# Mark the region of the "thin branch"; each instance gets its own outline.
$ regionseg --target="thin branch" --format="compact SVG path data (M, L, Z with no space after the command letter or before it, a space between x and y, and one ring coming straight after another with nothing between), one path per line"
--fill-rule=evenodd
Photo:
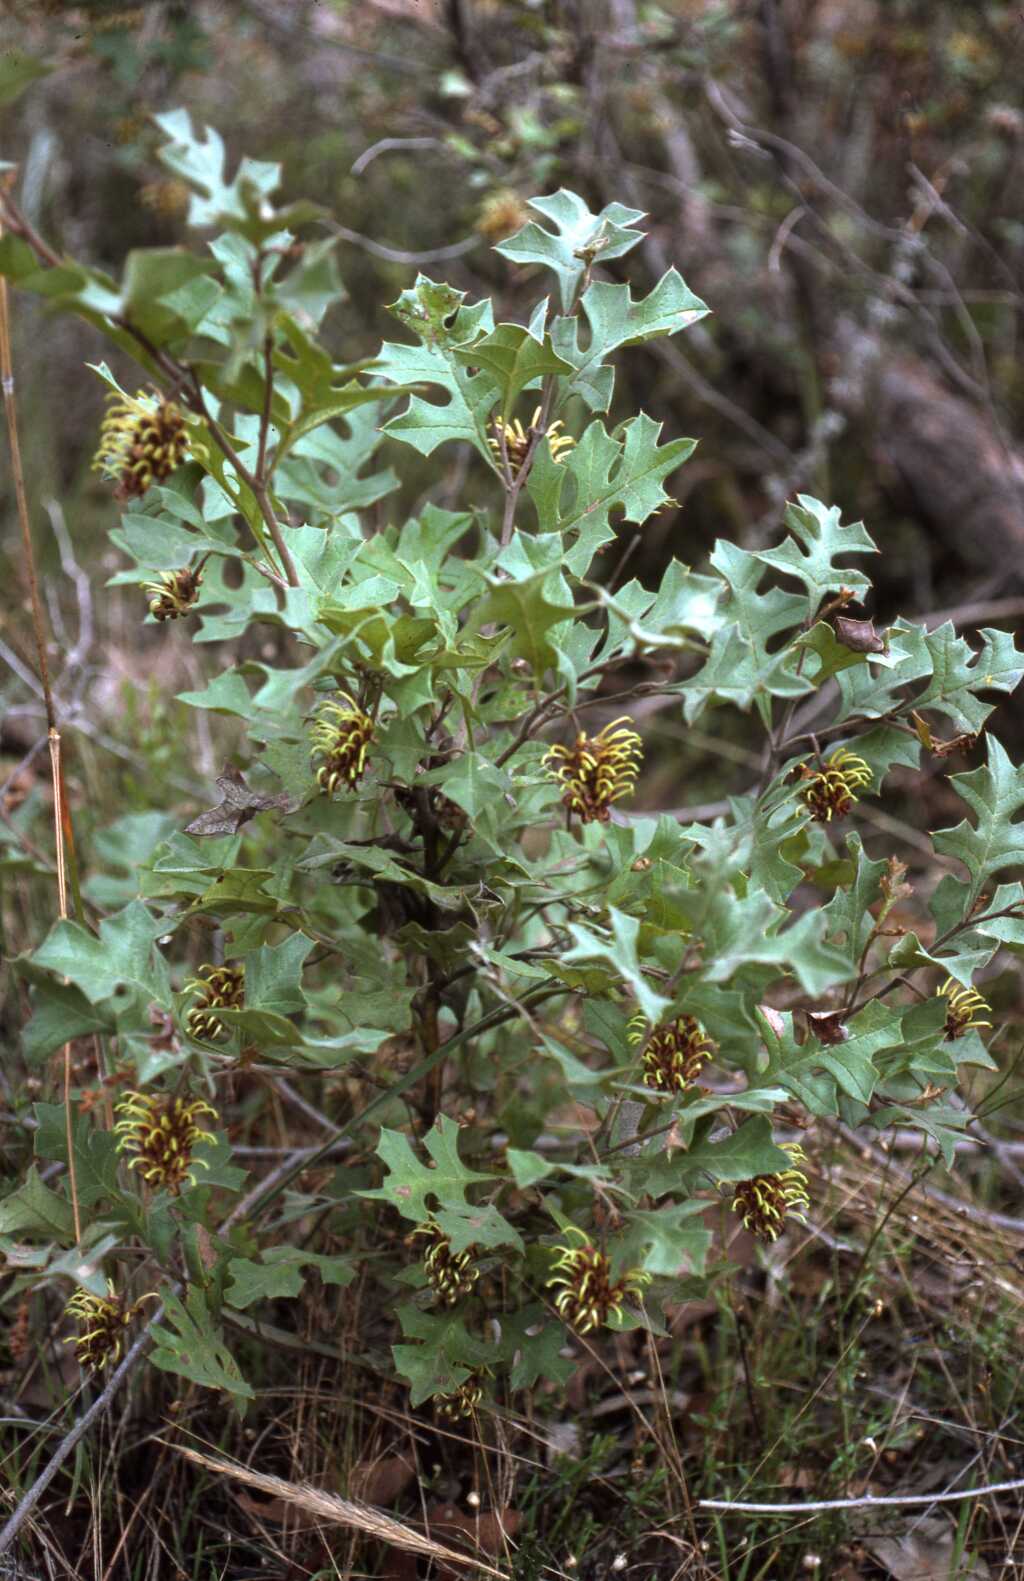
M149 1318L143 1331L134 1342L100 1394L75 1425L63 1438L45 1467L23 1496L0 1533L0 1557L9 1551L23 1526L65 1461L93 1426L104 1414L122 1385L141 1359L150 1336L150 1330L163 1314L163 1307L161 1303Z
M361 248L372 255L385 261L409 265L429 264L457 259L481 247L484 243L481 237L474 235L457 242L434 249L411 251L390 247L332 221L327 223L327 228L340 239Z
M834 1510L916 1506L928 1506L1020 1490L1024 1487L1024 1478L1006 1482L939 1494L874 1496L793 1503L761 1503L703 1499L697 1502L699 1508L726 1511L733 1513L762 1513L800 1516L808 1513Z

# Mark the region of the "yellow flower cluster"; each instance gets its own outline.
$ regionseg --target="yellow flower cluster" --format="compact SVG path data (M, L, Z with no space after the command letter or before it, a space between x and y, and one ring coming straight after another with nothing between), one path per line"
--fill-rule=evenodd
M451 1241L436 1221L429 1221L412 1232L413 1237L427 1237L430 1243L424 1255L424 1267L430 1286L447 1305L453 1305L460 1299L470 1294L479 1277L479 1270L475 1265L471 1248L455 1254Z
M803 1213L810 1205L807 1177L798 1166L806 1160L802 1148L797 1143L787 1142L780 1145L792 1160L793 1167L778 1174L761 1175L736 1183L732 1188L733 1194L732 1209L741 1217L744 1227L759 1239L773 1243L781 1233L788 1216L803 1222Z
M556 1248L559 1255L553 1266L555 1271L547 1283L549 1288L559 1290L554 1306L563 1320L582 1334L607 1323L610 1316L621 1317L624 1302L629 1299L640 1299L644 1289L650 1282L650 1275L640 1270L630 1270L618 1279L613 1279L610 1259L579 1229L570 1226L569 1233L580 1237L580 1245L567 1245Z
M811 815L816 821L827 822L846 815L858 798L855 792L871 783L872 773L866 762L861 758L845 749L841 749L826 760L822 769L816 772L804 765L800 766L799 772L804 781L800 796Z
M641 1015L633 1016L627 1029L628 1040L632 1045L643 1044L641 1059L644 1085L661 1092L686 1091L694 1085L702 1069L712 1057L715 1047L696 1018L687 1014L681 1014L647 1035L647 1020Z
M135 396L112 397L101 427L100 440L92 468L117 481L115 497L121 501L142 497L154 482L163 481L181 465L187 453L188 441L183 414L177 406L163 397L139 391Z
M107 1279L107 1296L98 1296L80 1288L71 1298L65 1308L65 1315L77 1322L80 1331L74 1341L76 1358L81 1366L97 1372L117 1362L121 1357L128 1328L137 1315L143 1301L153 1297L143 1297L131 1305L123 1294L118 1295L112 1282Z
M374 722L347 693L341 693L342 702L330 701L322 706L312 729L313 755L324 759L316 774L317 783L328 796L333 796L339 786L355 787L366 770L368 751L374 736Z
M571 748L556 744L545 754L544 761L553 777L561 784L563 805L584 823L609 821L612 804L634 792L636 779L642 760L642 740L634 731L626 727L633 722L626 715L609 723L594 738L580 732Z
M187 1102L180 1097L142 1094L132 1091L117 1104L115 1112L120 1117L114 1128L120 1151L133 1154L128 1167L139 1170L148 1185L164 1189L176 1197L186 1182L195 1184L194 1169L207 1166L204 1160L194 1158L194 1149L200 1142L213 1142L215 1137L198 1123L203 1115L215 1116L217 1112L202 1100Z
M541 408L537 407L532 415L529 426L525 430L519 419L507 423L499 417L491 422L492 433L488 438L488 444L500 464L506 457L513 475L519 471L528 454L531 442L537 434L541 416ZM542 432L547 441L552 461L561 462L565 453L576 444L573 438L560 432L564 424L559 420L547 426Z
M244 1007L244 965L230 966L216 966L208 964L199 968L198 976L185 985L185 990L198 996L196 1005L187 1013L186 1026L189 1036L202 1041L214 1041L226 1036L228 1030L224 1022L215 1012L219 1009L240 1009Z

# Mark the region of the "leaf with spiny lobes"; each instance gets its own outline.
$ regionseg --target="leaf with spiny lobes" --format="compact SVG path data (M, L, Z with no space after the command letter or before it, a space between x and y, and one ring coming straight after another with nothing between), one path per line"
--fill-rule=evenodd
M972 771L951 776L950 782L975 814L977 821L974 827L965 819L955 827L939 831L932 837L935 850L941 855L954 857L964 864L969 878L972 897L977 897L991 877L1009 867L1024 864L1024 822L1014 820L1024 806L1024 767L1015 767L996 738L988 735L988 763Z
M576 608L563 597L564 584L557 571L541 571L517 581L500 581L496 578L487 577L490 588L475 607L466 630L466 637L472 637L494 621L508 630L508 652L514 658L525 659L537 679L557 663L557 650L549 639L549 633L572 617Z
M861 523L842 527L838 507L827 508L812 496L798 495L798 503L787 506L785 520L791 535L777 548L755 552L755 557L764 563L797 578L805 585L807 595L804 613L807 619L815 616L825 595L849 588L857 595L870 591L870 580L859 570L835 567L834 561L838 556L879 552Z
M550 329L555 351L571 365L572 378L563 391L563 400L576 393L594 410L606 411L610 405L614 382L614 371L604 363L606 358L620 348L679 333L709 314L709 308L691 292L675 268L669 270L645 298L634 299L629 285L598 281L589 286L581 300L581 309L588 322L590 331L585 349L579 346L579 318L556 318Z
M383 1185L377 1189L362 1191L356 1195L391 1203L402 1216L422 1224L436 1213L435 1201L443 1207L468 1210L465 1193L468 1187L479 1182L495 1182L496 1177L469 1169L459 1158L458 1143L460 1128L450 1117L442 1115L424 1139L424 1144L432 1162L432 1167L423 1164L416 1156L407 1137L402 1133L385 1128L381 1129L377 1152L389 1171Z
M564 563L575 575L585 575L595 550L615 537L610 521L611 510L621 508L625 520L640 525L665 505L674 503L663 487L665 479L691 456L697 441L682 438L658 445L662 426L642 412L609 435L600 419L589 424L576 447L560 462L555 462L543 448L538 454L526 486L537 511L541 532L560 532L570 545Z
M152 118L169 139L156 154L160 161L193 188L188 222L193 228L220 225L243 234L254 243L325 214L321 207L305 200L274 212L269 200L280 184L281 164L243 158L232 181L225 180L226 155L222 138L209 126L201 138L194 132L189 112L180 108Z
M466 347L453 347L453 354L460 362L480 368L488 373L500 393L502 419L507 420L520 394L528 387L538 385L545 376L572 373L571 365L555 354L549 335L538 339L522 326L510 323L501 323L489 334Z
M563 188L551 195L528 200L528 206L553 223L556 228L553 232L532 221L493 249L502 256L515 262L541 264L553 270L559 279L562 309L567 314L571 309L577 288L587 269L594 262L603 263L626 254L643 239L643 232L634 228L636 222L644 217L644 211L630 209L618 203L609 204L598 214L594 214L577 194Z
M150 1355L151 1362L159 1368L205 1387L229 1393L240 1413L244 1413L246 1402L254 1397L252 1388L245 1382L201 1291L197 1286L189 1286L184 1304L168 1291L162 1297L167 1322L154 1327L152 1333L156 1343Z

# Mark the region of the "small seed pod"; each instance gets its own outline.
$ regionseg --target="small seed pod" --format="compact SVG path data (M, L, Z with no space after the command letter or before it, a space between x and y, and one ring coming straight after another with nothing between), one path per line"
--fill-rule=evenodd
M623 1302L629 1299L639 1300L652 1276L638 1269L630 1270L617 1279L613 1279L611 1261L582 1231L572 1226L567 1233L580 1237L580 1245L565 1245L554 1248L559 1255L553 1266L554 1272L547 1282L548 1288L558 1290L554 1305L562 1319L581 1335L606 1324L610 1316L622 1317Z
M556 745L549 749L543 760L549 772L563 787L562 802L568 811L577 815L582 823L609 821L612 804L635 791L635 782L642 760L642 740L633 730L626 728L632 721L627 716L623 716L604 727L593 739L581 731L572 747Z
M186 1017L186 1028L190 1036L201 1041L216 1041L229 1035L225 1023L214 1013L218 1009L244 1009L244 965L222 966L205 965L199 968L198 976L185 985L185 991L197 994L197 1002Z
M731 1185L733 1194L732 1209L741 1217L744 1227L757 1238L773 1243L781 1233L788 1216L803 1223L803 1213L810 1205L807 1176L796 1166L805 1161L805 1155L798 1143L788 1142L779 1144L792 1160L794 1167L778 1174L764 1174Z

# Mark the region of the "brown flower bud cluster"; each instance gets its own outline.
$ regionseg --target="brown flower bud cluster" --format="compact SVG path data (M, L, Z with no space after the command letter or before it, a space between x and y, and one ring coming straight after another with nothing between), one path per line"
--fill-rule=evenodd
M479 1271L475 1264L472 1247L457 1253L453 1251L451 1241L436 1221L432 1220L413 1231L412 1238L425 1237L429 1243L424 1255L424 1269L430 1286L446 1305L455 1305L458 1301L471 1293L479 1277Z
M803 1213L810 1205L807 1177L798 1166L807 1160L798 1143L787 1142L780 1145L792 1161L793 1167L777 1174L765 1174L735 1183L732 1187L732 1209L741 1217L744 1227L757 1238L773 1243L781 1233L788 1216L803 1222Z
M628 1041L634 1045L643 1044L641 1059L643 1084L660 1092L683 1092L693 1087L702 1069L712 1058L715 1047L696 1018L687 1014L681 1014L647 1035L647 1022L642 1015L633 1017L627 1029Z

